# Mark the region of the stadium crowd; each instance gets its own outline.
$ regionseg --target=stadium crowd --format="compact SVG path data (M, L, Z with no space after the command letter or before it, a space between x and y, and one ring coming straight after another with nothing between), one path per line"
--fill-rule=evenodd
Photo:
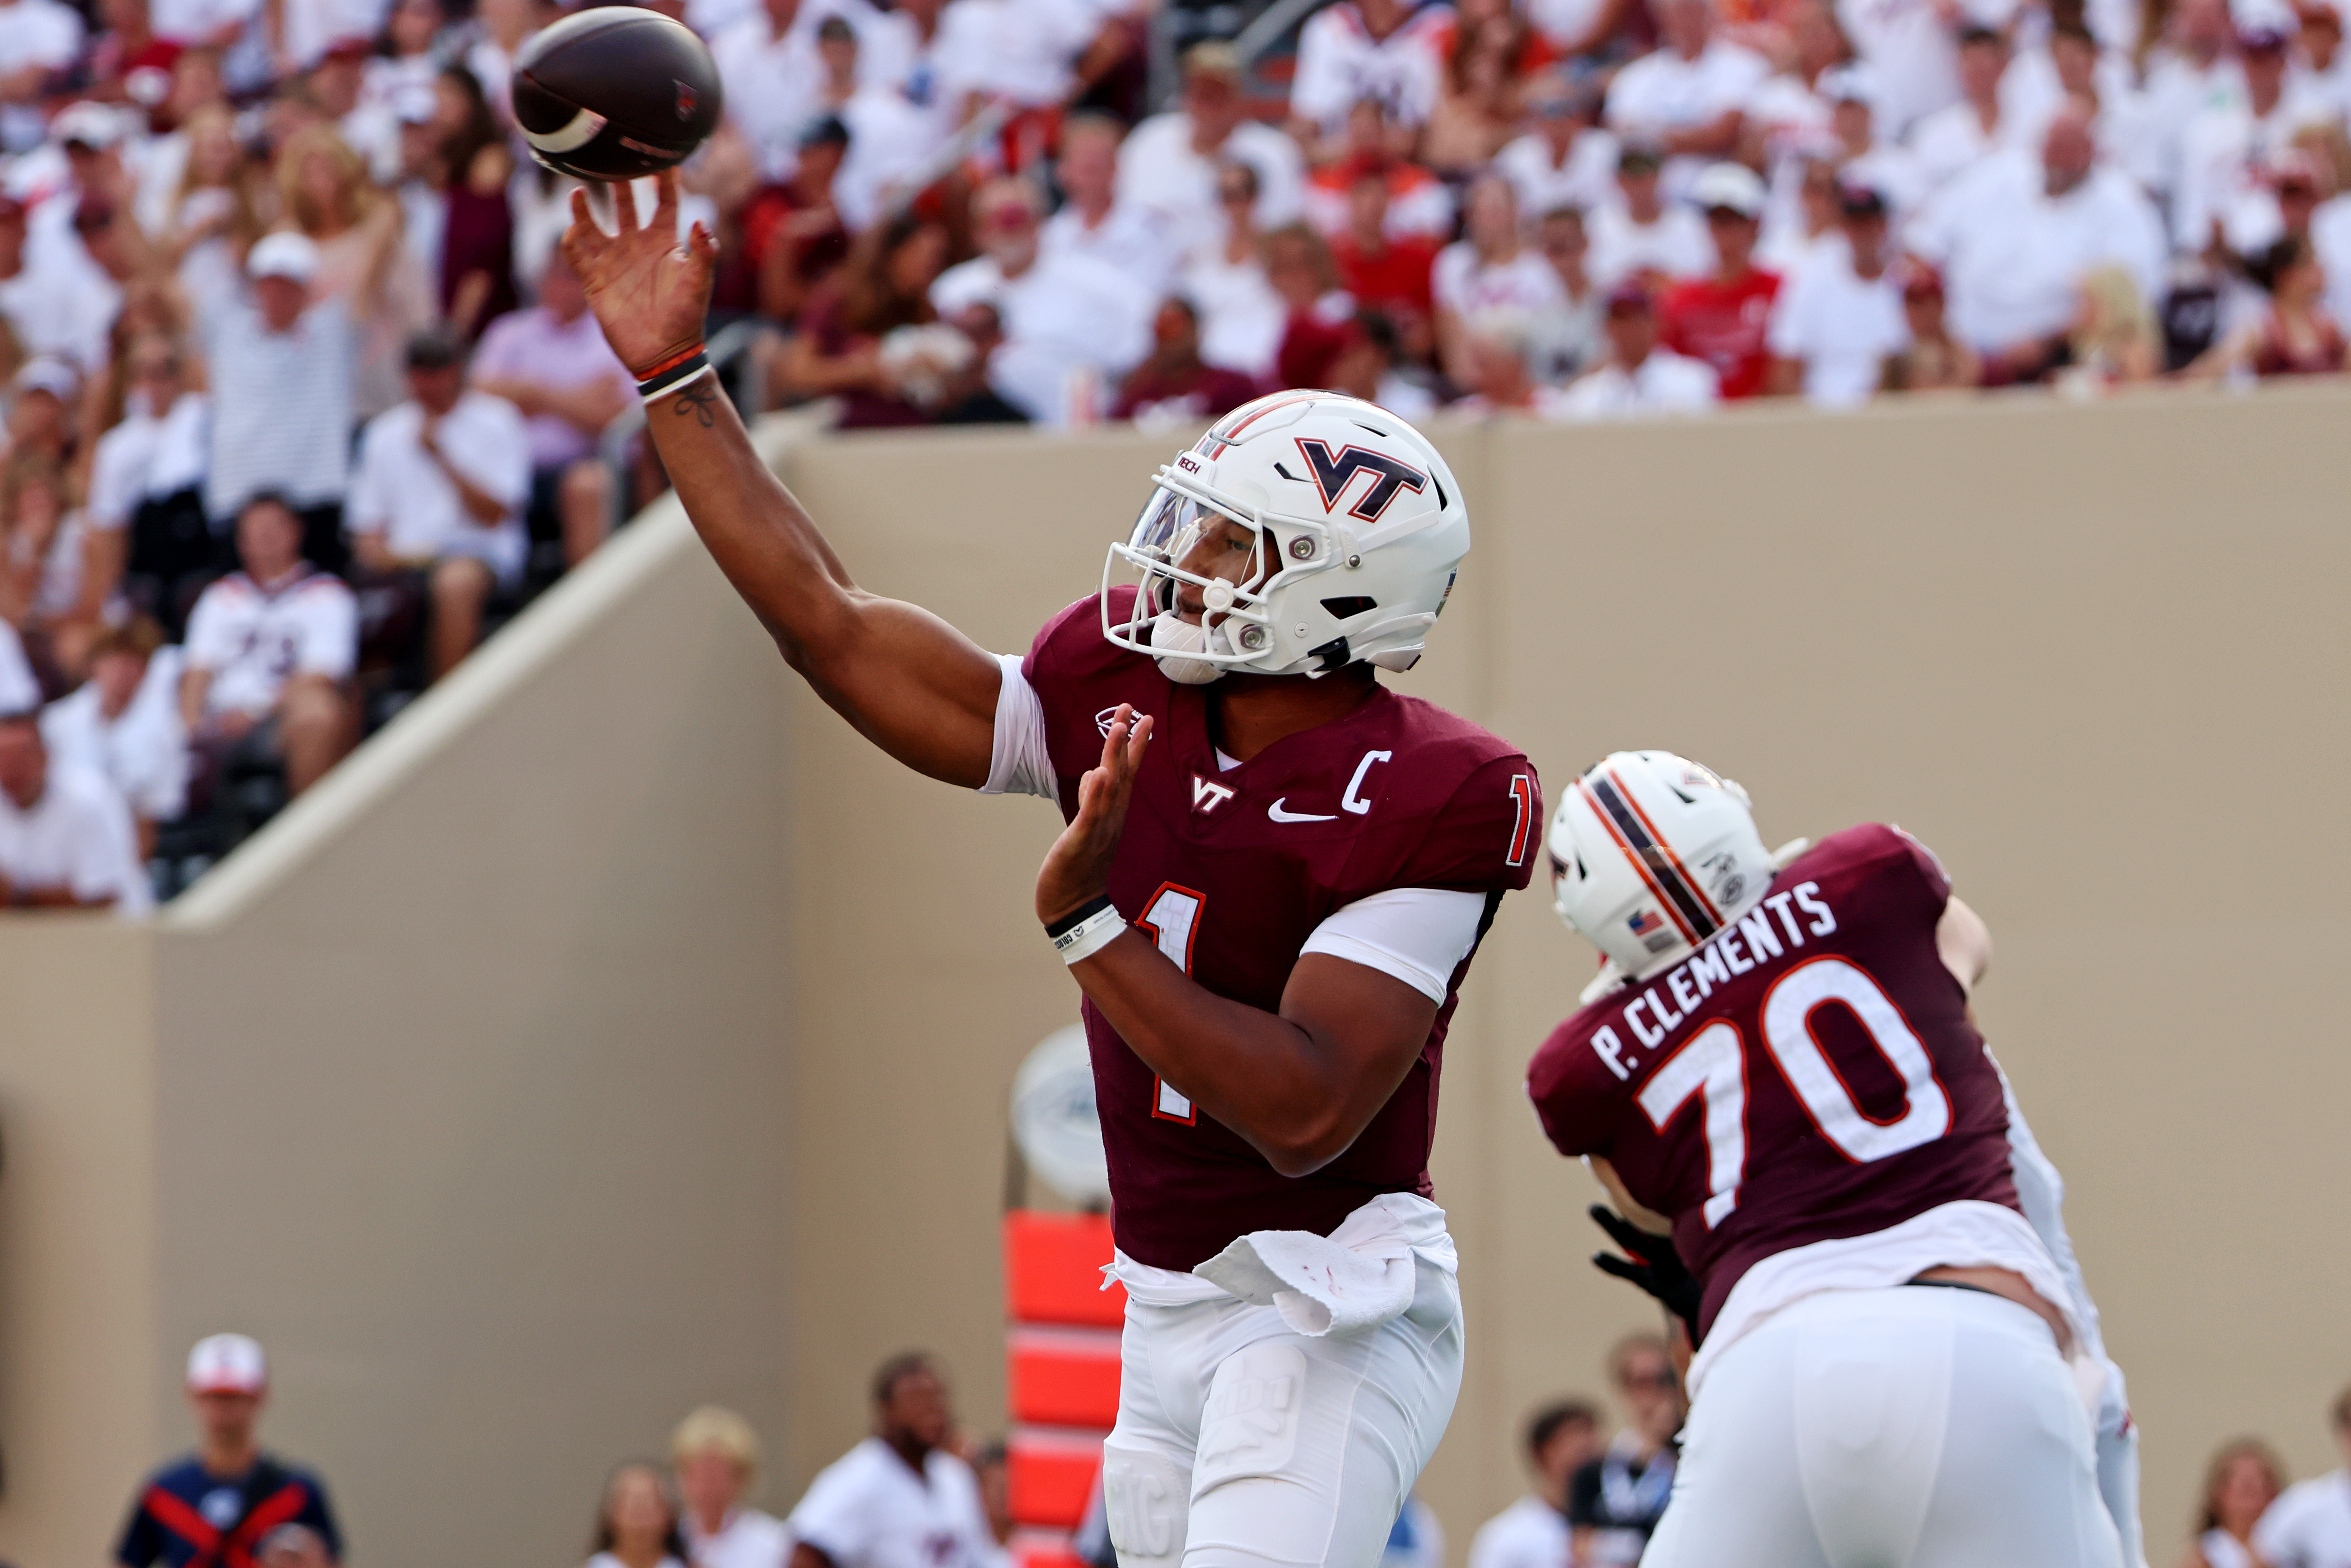
M829 399L843 426L1199 420L1280 385L1336 386L1399 412L1602 418L1787 394L1842 406L1886 392L2043 383L2081 392L2167 376L2238 378L2341 370L2351 292L2351 66L2338 0L1333 0L1261 58L1195 40L1154 102L1154 44L1201 35L1207 16L1128 0L659 0L709 39L727 99L726 123L687 167L685 213L722 241L713 324L742 323L733 390L763 405ZM633 392L557 252L569 190L528 158L506 107L515 53L559 11L540 0L5 0L0 30L0 893L11 904L146 907L312 781L661 485L651 455L621 440Z
M586 1568L881 1568L918 1562L977 1568L1008 1568L1019 1558L1005 1445L973 1443L958 1426L947 1381L933 1358L915 1353L885 1361L871 1381L871 1435L818 1474L785 1519L762 1511L762 1444L745 1417L716 1406L695 1409L675 1427L665 1460L623 1460L610 1472L594 1507ZM257 1424L271 1390L266 1358L255 1340L231 1333L201 1340L188 1357L186 1390L200 1440L194 1451L152 1473L138 1490L113 1557L120 1568L200 1568L241 1555L259 1568L336 1568L345 1550L324 1479L261 1448ZM1606 1370L1625 1421L1611 1436L1601 1406L1581 1396L1546 1401L1528 1416L1520 1450L1530 1490L1474 1533L1468 1568L1632 1568L1668 1502L1685 1406L1666 1340L1636 1333L1612 1349ZM2351 1568L2351 1468L2288 1484L2285 1465L2264 1441L2242 1437L2213 1453L2188 1530L2179 1568ZM1397 1522L1381 1568L1441 1568L1447 1561L1442 1526L1416 1497ZM1098 1493L1070 1549L1092 1568L1115 1568ZM2333 1437L2351 1464L2351 1387L2329 1409Z

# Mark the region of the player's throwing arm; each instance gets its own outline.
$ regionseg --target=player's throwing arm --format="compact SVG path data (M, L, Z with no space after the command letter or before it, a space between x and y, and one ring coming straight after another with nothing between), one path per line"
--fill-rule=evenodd
M2056 1212L2056 1186L1973 1024L1968 997L1989 960L1989 937L1928 851L1897 829L1870 823L1769 856L1740 787L1670 752L1614 753L1569 788L1548 838L1558 912L1605 955L1604 975L1534 1058L1528 1084L1546 1132L1562 1153L1587 1157L1634 1225L1594 1211L1627 1256L1598 1260L1669 1304L1697 1348L1687 1375L1692 1403L1670 1504L1642 1560L1646 1568L1872 1568L1895 1562L1914 1568L2141 1568L2127 1416Z
M1040 961L1055 951L1081 986L1112 1181L1118 1273L1130 1292L1120 1414L1103 1460L1113 1535L1125 1568L1229 1568L1306 1563L1369 1568L1448 1418L1459 1385L1463 1340L1453 1249L1426 1175L1443 1040L1461 980L1502 893L1527 883L1543 813L1536 775L1520 752L1476 726L1381 686L1374 673L1416 662L1469 545L1460 489L1426 439L1380 408L1331 393L1281 393L1238 409L1158 472L1155 496L1128 538L1111 547L1102 590L1054 617L1023 658L990 655L929 613L859 590L804 512L765 468L699 354L715 247L704 231L676 241L674 180L664 175L653 222L640 227L626 202L607 235L580 201L564 246L615 350L642 381L652 435L696 530L794 667L857 729L906 765L955 785L1053 799L1067 821L1034 886Z

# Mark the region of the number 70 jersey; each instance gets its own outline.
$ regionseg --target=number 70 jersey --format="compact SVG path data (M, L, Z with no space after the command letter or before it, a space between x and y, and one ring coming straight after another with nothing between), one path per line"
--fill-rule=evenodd
M1548 1136L1563 1155L1607 1156L1635 1200L1672 1218L1677 1249L1704 1286L1700 1332L1709 1327L1738 1279L1764 1258L1813 1242L1874 1234L1948 1203L1974 1199L2020 1208L2010 1172L2008 1118L1999 1074L1968 1014L1966 994L1940 959L1935 933L1951 890L1936 859L1900 830L1873 823L1834 834L1777 874L1763 902L1680 964L1582 1009L1550 1036L1530 1067L1529 1090Z

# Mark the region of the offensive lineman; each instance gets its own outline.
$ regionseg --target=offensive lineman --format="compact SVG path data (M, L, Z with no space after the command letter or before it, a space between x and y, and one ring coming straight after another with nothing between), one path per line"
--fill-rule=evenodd
M623 200L606 235L578 195L564 247L614 349L640 379L652 434L685 508L717 562L815 691L893 758L950 784L1055 798L1068 821L1036 883L1036 914L1081 987L1114 1199L1115 1273L1129 1290L1120 1415L1103 1453L1112 1538L1126 1568L1375 1563L1409 1489L1445 1428L1461 1380L1462 1331L1452 1246L1426 1176L1441 1048L1462 976L1503 892L1527 884L1542 814L1535 771L1511 746L1374 679L1416 662L1469 541L1459 486L1425 438L1375 406L1332 393L1279 393L1235 411L1167 467L1127 543L1113 546L1102 591L1051 620L1024 659L990 655L932 615L858 590L803 511L758 460L700 354L715 246L704 231L675 242L675 176L664 173L650 225ZM1114 566L1140 573L1141 586L1109 586Z
M1531 1068L1529 1089L1553 1145L1588 1161L1637 1228L1594 1211L1636 1260L1602 1260L1683 1313L1698 1348L1687 1376L1693 1403L1672 1503L1643 1562L1650 1568L1686 1568L1733 1560L1760 1568L1950 1568L2025 1562L2042 1568L2140 1568L2135 1434L2058 1212L2063 1191L1971 1020L1968 996L1990 961L1990 936L1928 851L1896 829L1869 824L1834 835L1773 873L1739 787L1669 752L1612 755L1566 792L1549 835L1558 911L1608 959L1583 1008L1548 1039Z

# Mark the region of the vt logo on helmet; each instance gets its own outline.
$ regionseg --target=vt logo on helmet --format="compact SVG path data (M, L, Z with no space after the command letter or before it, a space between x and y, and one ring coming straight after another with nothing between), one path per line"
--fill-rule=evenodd
M1196 444L1157 471L1155 487L1127 541L1110 546L1102 581L1103 632L1113 644L1152 656L1172 681L1204 685L1236 668L1265 674L1323 674L1363 660L1399 672L1416 663L1470 542L1466 508L1450 470L1426 436L1375 405L1334 392L1292 391L1259 399L1225 416ZM1113 621L1108 592L1122 564L1141 577L1132 612Z

